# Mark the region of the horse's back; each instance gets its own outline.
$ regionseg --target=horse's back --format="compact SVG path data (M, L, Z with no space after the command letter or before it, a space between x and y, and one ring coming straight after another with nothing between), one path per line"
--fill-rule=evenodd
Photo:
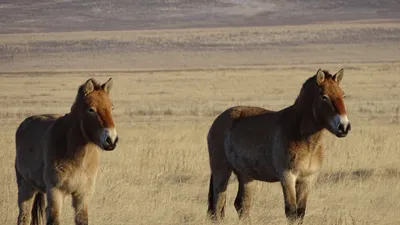
M43 125L46 126L46 124L54 122L56 119L60 117L60 115L54 114L43 114L41 115L35 115L28 117L22 121L17 130L17 135L19 132L23 132L35 125L34 124L41 126Z
M224 145L225 139L227 134L231 132L237 122L243 119L250 117L264 114L272 111L262 108L258 107L244 106L236 106L227 109L218 116L214 121L209 130L207 138L208 146L210 155L210 159L215 156L216 157L221 157L225 155L224 150Z
M43 161L43 155L42 140L46 131L56 120L61 115L49 114L45 114L41 115L37 115L31 116L25 119L19 126L16 132L15 138L16 142L16 168L22 175L26 172L31 174L40 167Z

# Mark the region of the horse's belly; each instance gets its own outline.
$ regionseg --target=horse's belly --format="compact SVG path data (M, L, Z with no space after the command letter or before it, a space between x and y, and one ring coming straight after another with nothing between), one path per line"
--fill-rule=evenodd
M239 173L244 174L253 179L263 181L270 182L274 182L279 181L278 176L271 162L267 161L262 150L248 149L242 149L232 148L234 149L226 150L226 154L229 162L233 167L236 172Z
M257 172L247 175L253 179L261 181L270 182L275 182L279 181L279 180L278 176L274 172L269 169L264 169L266 170L259 170L259 172Z

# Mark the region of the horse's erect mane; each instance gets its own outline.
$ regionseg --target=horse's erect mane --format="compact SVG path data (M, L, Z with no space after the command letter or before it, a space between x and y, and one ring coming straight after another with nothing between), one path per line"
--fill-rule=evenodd
M91 80L93 84L94 90L100 90L101 88L101 84L99 82L92 78L88 79ZM84 95L84 90L83 92L84 86L86 82L84 84L80 85L78 91L78 95Z
M327 70L323 70L323 73L324 71L325 76L332 77L334 76Z
M299 103L299 101L304 101L306 96L307 96L306 91L308 94L310 90L314 90L318 87L317 85L316 78L316 74L307 79L303 84L299 95L296 99L296 102ZM325 79L333 79L334 74L333 76L329 71L326 70L322 70L325 75ZM301 95L304 98L300 99Z
M84 87L86 83L86 81L84 84L80 85L78 89L78 93L74 102L71 108L71 111L73 111L77 103L83 99L85 95L84 91ZM88 79L91 80L93 84L93 86L95 91L98 90L102 89L102 85L99 82L92 78Z
M315 83L316 85L316 75L314 75L312 76L304 82L303 87L305 87L312 83ZM323 72L325 75L325 79L333 79L334 74L333 76L328 70L323 70Z

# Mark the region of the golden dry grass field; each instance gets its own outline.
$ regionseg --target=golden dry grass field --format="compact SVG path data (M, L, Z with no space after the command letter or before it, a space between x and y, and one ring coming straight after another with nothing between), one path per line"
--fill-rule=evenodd
M219 113L232 105L254 105L276 110L293 104L303 82L320 68L335 72L344 67L345 74L341 85L347 96L345 100L349 118L352 122L352 130L346 138L339 139L328 133L325 134L326 156L319 179L309 198L305 224L352 224L400 224L400 144L400 25L398 20L360 20L348 22L334 22L294 25L239 27L135 30L13 33L0 34L0 121L2 125L0 143L2 150L0 157L0 224L15 224L17 215L17 189L14 170L15 145L14 137L17 126L26 116L42 113L68 113L79 85L91 77L104 82L111 76L114 80L112 98L115 104L114 117L121 142L114 152L102 152L100 170L89 212L90 224L104 225L152 224L211 224L206 218L209 171L206 137L210 125ZM285 224L282 190L279 183L254 182L255 196L252 208L252 224ZM237 184L233 175L228 192L225 224L239 224L233 205ZM73 220L71 200L67 197L61 218L64 224L71 224Z

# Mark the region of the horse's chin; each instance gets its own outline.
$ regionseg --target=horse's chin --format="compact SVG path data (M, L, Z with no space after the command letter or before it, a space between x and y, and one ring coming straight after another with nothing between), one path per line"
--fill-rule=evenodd
M108 146L101 145L101 148L105 151L111 151L115 150L116 146L116 144L112 144L114 145L106 145Z
M335 135L337 136L335 137L342 138L346 137L348 133L336 133Z
M335 136L339 138L343 138L347 136L349 134L347 133L346 133L338 131L332 131L334 132L330 131L331 133L335 135Z
M338 131L332 129L326 128L328 131L334 135L339 138L343 138L347 136L349 134L347 133L342 133Z

